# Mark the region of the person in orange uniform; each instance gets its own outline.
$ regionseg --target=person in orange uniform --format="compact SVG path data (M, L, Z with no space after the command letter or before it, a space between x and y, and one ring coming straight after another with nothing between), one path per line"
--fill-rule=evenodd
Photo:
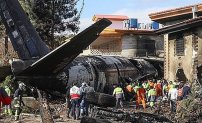
M156 91L157 95L157 97L162 96L162 85L160 80L158 80L155 86Z
M141 83L140 82L136 88L136 109L140 108L139 107L139 104L142 103L144 109L146 109L146 104L145 97L146 91L143 87Z

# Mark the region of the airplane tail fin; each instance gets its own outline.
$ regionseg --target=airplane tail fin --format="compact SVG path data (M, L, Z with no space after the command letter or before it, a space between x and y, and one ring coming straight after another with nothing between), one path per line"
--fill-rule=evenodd
M1 19L4 24L6 28L7 33L10 39L15 51L16 51L20 59L25 60L37 59L42 57L51 51L49 49L46 45L41 39L35 30L35 29L29 20L26 13L25 13L18 0L0 0L0 13Z
M101 20L95 23L80 33L74 37L68 42L65 43L59 47L49 53L37 61L20 73L16 76L31 76L29 75L36 76L48 76L53 74L57 74L59 72L66 66L71 62L87 47L94 41L98 38L100 33L108 26L111 24L111 21L110 21L106 19L101 19Z

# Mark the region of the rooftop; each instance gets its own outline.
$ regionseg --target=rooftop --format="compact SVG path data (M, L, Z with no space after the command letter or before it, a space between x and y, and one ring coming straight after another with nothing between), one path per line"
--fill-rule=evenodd
M125 34L141 35L155 35L154 31L152 30L130 30L126 29L128 30L122 29L112 29L108 28L106 29L99 35L104 36L121 36Z
M122 15L94 15L92 20L95 21L97 21L99 19L106 18L110 20L121 20L119 21L123 20L121 21L129 19L129 17Z
M192 18L192 7L196 6L198 10L198 15L200 15L201 17L202 13L202 3L200 4L193 5L177 8L168 10L154 13L149 14L149 16L153 22L154 21L161 23L168 21L170 21L182 19L188 19Z
M187 20L179 23L168 26L155 31L156 34L165 34L169 33L168 34L182 31L194 28L200 26L202 26L202 16L197 18Z

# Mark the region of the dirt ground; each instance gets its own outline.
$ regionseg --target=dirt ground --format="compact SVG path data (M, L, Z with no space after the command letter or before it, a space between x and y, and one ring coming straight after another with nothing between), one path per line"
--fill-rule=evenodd
M3 116L3 114L0 118L0 123L42 123L40 115L29 114L27 113L22 113L20 117L19 121L14 121L14 116ZM80 120L74 120L70 118L70 119L66 117L65 112L67 110L61 107L63 109L60 109L59 113L58 117L54 119L56 123L80 123ZM127 112L137 112L141 111L142 113L143 109L141 108L138 110L136 110L134 106L134 101L133 103L129 103L125 104L124 108L123 110ZM144 112L150 113L152 114L155 112L149 108L147 108ZM166 114L170 111L168 111L163 112L161 112L162 115L163 113L165 117L165 112L166 112ZM168 107L168 105L164 106L167 107ZM141 105L140 107L142 107Z
M24 115L22 114L19 120L20 121L15 121L14 118L14 116L2 116L0 120L0 123L42 123L40 116L36 115L38 116L34 116L33 114L29 114L28 116L28 114ZM70 119L65 118L65 116L61 116L61 118L55 119L56 123L80 123L80 120L76 120Z

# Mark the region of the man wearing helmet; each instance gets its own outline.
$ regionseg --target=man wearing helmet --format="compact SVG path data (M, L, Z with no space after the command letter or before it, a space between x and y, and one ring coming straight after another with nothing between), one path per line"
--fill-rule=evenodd
M86 82L83 82L81 85L80 90L81 98L80 96L81 101L80 106L80 110L81 116L88 115L88 110L87 109L88 105L86 100L86 96L87 90L86 91L87 86L88 86Z
M22 110L22 104L24 106L25 105L23 101L22 100L23 92L25 89L25 84L21 82L20 81L18 89L15 91L14 96L14 106L16 110L15 113L15 119L16 121L19 120L19 116Z

